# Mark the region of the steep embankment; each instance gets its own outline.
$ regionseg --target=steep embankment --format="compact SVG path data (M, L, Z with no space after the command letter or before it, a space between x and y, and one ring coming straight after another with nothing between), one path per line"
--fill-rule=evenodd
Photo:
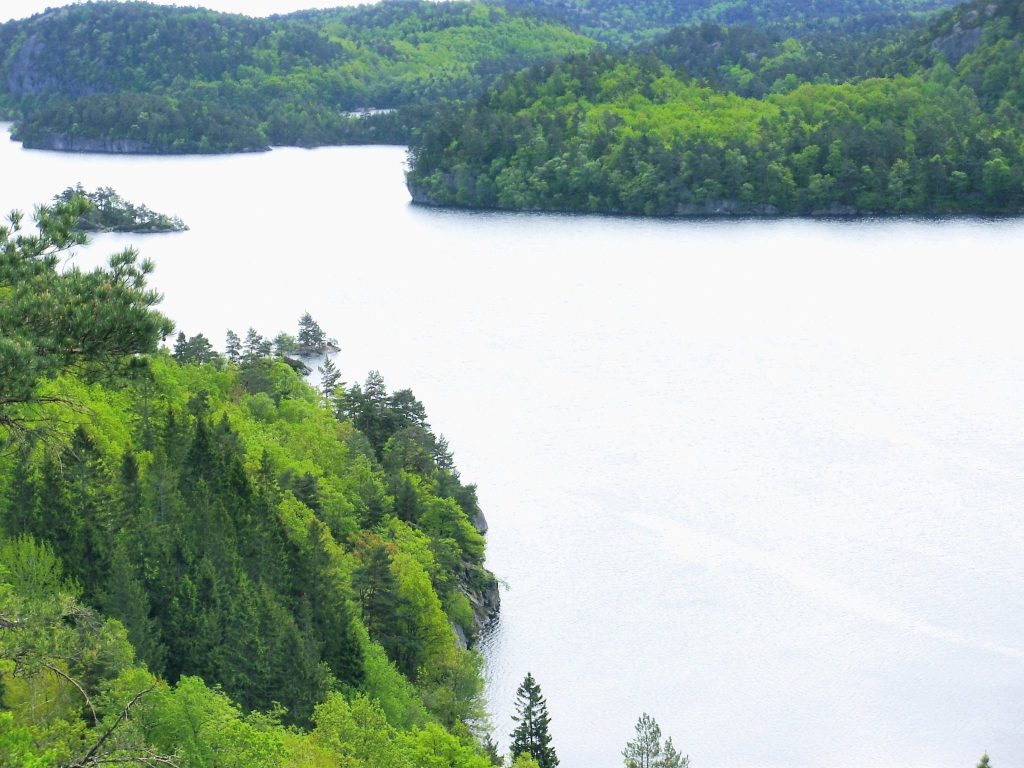
M482 518L473 486L461 482L444 439L434 435L422 405L409 390L390 391L372 374L364 386L338 387L336 372L315 392L284 358L307 341L280 334L272 344L253 331L222 358L204 337L179 338L173 354L152 351L171 326L152 309L160 297L144 287L149 265L127 252L96 272L59 271L61 249L77 240L71 229L86 209L76 199L42 215L45 239L19 237L16 226L0 230L0 490L0 763L6 766L87 765L92 760L190 766L374 766L486 768L491 764L473 733L483 714L479 655L456 640L473 638L499 607L496 580L483 566Z

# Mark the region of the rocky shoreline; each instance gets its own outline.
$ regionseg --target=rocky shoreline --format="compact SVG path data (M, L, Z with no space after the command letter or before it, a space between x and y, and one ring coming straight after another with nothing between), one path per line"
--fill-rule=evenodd
M160 148L139 140L127 139L102 139L61 134L45 134L24 136L20 135L16 126L11 135L11 140L21 142L24 148L28 149L75 153L146 155L205 154L227 154L265 152L270 150L270 146L233 149L226 151L217 151L203 152L192 149L179 152Z

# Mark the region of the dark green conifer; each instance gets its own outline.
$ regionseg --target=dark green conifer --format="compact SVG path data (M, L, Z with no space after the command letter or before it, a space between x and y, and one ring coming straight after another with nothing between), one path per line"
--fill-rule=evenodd
M531 674L527 674L516 693L516 715L512 718L518 724L511 735L510 755L513 761L521 754L528 753L537 761L541 768L555 768L559 763L555 750L551 745L551 737L549 731L550 720L546 703L539 686Z
M229 329L226 334L225 354L229 361L235 364L240 363L242 352L242 343L240 337L233 331Z

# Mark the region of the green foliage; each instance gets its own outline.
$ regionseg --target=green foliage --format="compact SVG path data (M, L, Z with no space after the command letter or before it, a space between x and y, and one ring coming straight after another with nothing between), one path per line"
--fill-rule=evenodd
M79 218L74 229L85 232L159 232L182 231L189 229L180 218L154 212L144 205L136 205L122 198L111 187L101 187L92 192L86 190L79 184L74 187L69 187L52 199L54 205L71 203L74 198L84 198L90 205L89 211Z
M483 584L482 541L470 522L476 498L451 467L438 467L424 407L407 389L390 396L380 381L380 434L399 463L388 470L351 421L340 418L291 366L272 357L272 345L252 328L223 360L204 336L178 337L173 354L156 353L152 329L170 325L148 308L157 298L146 289L143 270L111 301L109 325L129 341L112 334L84 362L66 361L67 336L44 336L33 309L17 320L7 304L32 308L22 284L62 293L62 317L99 311L90 292L60 284L80 277L73 269L56 274L58 248L81 240L69 232L80 201L40 210L45 236L4 235L3 329L42 355L52 348L55 361L38 370L21 401L8 398L8 430L17 425L21 407L52 426L43 440L26 431L0 462L0 701L14 716L1 721L0 754L7 764L129 762L172 755L188 766L379 765L478 765L482 757L470 729L483 719L480 656L458 645L450 621L477 624L466 597ZM399 522L390 488L400 480L410 488L418 512ZM125 377L124 360L151 353ZM419 430L406 447L406 430ZM390 749L386 759L369 747Z
M551 736L549 730L550 721L545 700L532 674L528 673L517 690L515 707L517 713L512 719L518 724L511 735L510 756L514 762L520 755L529 754L541 768L554 768L560 763L551 744Z
M0 107L20 116L14 134L29 145L125 152L207 152L253 150L284 144L307 146L353 142L396 143L404 140L420 119L419 103L475 94L501 74L549 58L588 49L593 43L559 25L524 18L477 2L405 2L256 19L191 8L171 8L135 2L83 4L0 26L0 39L10 40L0 61Z
M60 397L40 394L40 384L70 370L87 375L108 375L135 355L154 352L160 339L172 331L172 323L153 309L161 297L144 284L153 267L131 248L110 258L108 267L85 272L75 267L58 270L63 253L84 242L82 234L74 232L76 221L87 211L88 205L78 197L69 202L37 209L38 236L21 233L22 215L12 212L8 226L0 226L0 437L38 422L39 407Z
M636 725L634 738L628 742L623 752L624 764L627 768L689 768L689 758L680 755L670 737L662 744L661 737L661 730L653 717L643 712Z
M742 25L783 30L789 33L826 29L830 32L894 25L920 14L953 5L956 0L812 0L801 2L794 0L762 0L758 2L730 2L726 0L693 0L684 4L667 0L646 0L642 3L632 3L627 0L512 0L511 7L559 20L595 38L619 44L627 44L651 38L679 26L690 26L706 22L734 26Z
M988 112L978 94L954 77L948 81L929 72L844 83L792 84L757 99L714 90L678 75L650 54L625 57L599 53L520 73L464 109L439 113L410 149L409 185L415 199L443 205L657 215L1014 212L1024 209L1021 113L1004 104Z

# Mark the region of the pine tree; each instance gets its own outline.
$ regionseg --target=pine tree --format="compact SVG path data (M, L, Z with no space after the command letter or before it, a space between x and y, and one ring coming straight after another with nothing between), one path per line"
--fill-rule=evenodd
M111 257L107 266L91 270L60 268L63 252L86 241L73 229L79 218L90 210L88 202L78 197L70 203L37 209L38 235L21 235L23 215L13 212L6 225L0 224L0 351L0 440L9 432L24 434L38 417L37 404L53 401L53 396L39 391L40 382L54 378L66 370L88 365L111 370L136 355L156 352L159 341L173 332L173 323L152 308L160 301L160 294L146 287L146 280L154 266L131 249Z
M250 327L247 331L243 352L243 359L248 362L255 360L261 357L265 342L262 336L254 329Z
M986 752L982 757L978 765L978 768L991 768L990 763L990 759Z
M670 736L665 742L659 768L689 768L689 756L682 756L674 746Z
M553 768L559 764L555 751L551 744L549 729L550 720L547 710L547 706L540 689L532 674L528 673L519 687L516 696L516 707L517 715L512 719L519 723L511 735L510 755L513 760L521 754L526 753L532 756L542 768Z
M229 329L226 334L225 354L230 362L236 364L241 361L242 343L240 337L233 331Z
M661 731L655 720L646 713L642 713L635 727L636 737L628 742L623 752L624 761L626 768L655 768L660 764L661 746Z
M669 737L662 746L660 728L653 717L643 712L635 727L636 735L626 746L623 752L624 764L627 768L689 768L689 758L680 754Z

